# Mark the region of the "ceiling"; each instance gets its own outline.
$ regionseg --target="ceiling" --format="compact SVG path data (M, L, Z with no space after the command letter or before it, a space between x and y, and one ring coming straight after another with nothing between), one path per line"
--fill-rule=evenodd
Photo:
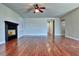
M46 8L43 13L35 13L34 15L33 10L31 11L26 10L31 7L32 7L33 3L4 3L4 5L10 8L14 11L20 15L24 18L41 18L39 17L44 18L56 17L60 17L65 14L73 10L74 10L74 9L79 7L79 4L77 3L43 3L39 4L43 6L45 7L46 7Z

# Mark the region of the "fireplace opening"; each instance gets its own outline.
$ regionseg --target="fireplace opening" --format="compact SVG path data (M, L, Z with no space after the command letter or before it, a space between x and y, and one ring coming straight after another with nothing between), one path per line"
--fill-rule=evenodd
M8 36L11 36L16 35L16 30L14 29L9 29L8 32Z
M19 24L7 21L5 21L5 40L6 42L13 39L17 39L17 35L18 37L17 32L17 25Z

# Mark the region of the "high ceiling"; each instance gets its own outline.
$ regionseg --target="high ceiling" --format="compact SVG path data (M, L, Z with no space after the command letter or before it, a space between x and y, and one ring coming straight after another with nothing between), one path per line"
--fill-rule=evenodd
M65 14L73 10L74 10L74 9L79 7L79 4L77 3L42 3L39 5L46 7L46 8L43 13L35 13L34 15L33 10L29 11L27 10L33 6L33 3L5 3L4 5L10 8L14 11L20 15L25 18L41 18L39 17L43 18L47 18L48 16L48 18L53 17L60 17Z

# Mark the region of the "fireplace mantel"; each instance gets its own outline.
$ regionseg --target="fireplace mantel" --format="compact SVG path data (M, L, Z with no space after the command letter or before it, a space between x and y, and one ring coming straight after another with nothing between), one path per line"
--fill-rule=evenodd
M17 27L18 24L13 22L7 21L4 22L7 23L9 25L16 25Z

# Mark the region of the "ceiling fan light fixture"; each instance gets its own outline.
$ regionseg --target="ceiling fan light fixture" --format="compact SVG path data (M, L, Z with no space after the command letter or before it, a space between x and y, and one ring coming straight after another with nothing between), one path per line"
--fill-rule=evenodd
M37 4L34 4L34 13L39 13L39 12L43 13L43 10L41 10L46 8L44 7L42 7Z
M40 11L37 9L34 10L36 14L37 13Z

